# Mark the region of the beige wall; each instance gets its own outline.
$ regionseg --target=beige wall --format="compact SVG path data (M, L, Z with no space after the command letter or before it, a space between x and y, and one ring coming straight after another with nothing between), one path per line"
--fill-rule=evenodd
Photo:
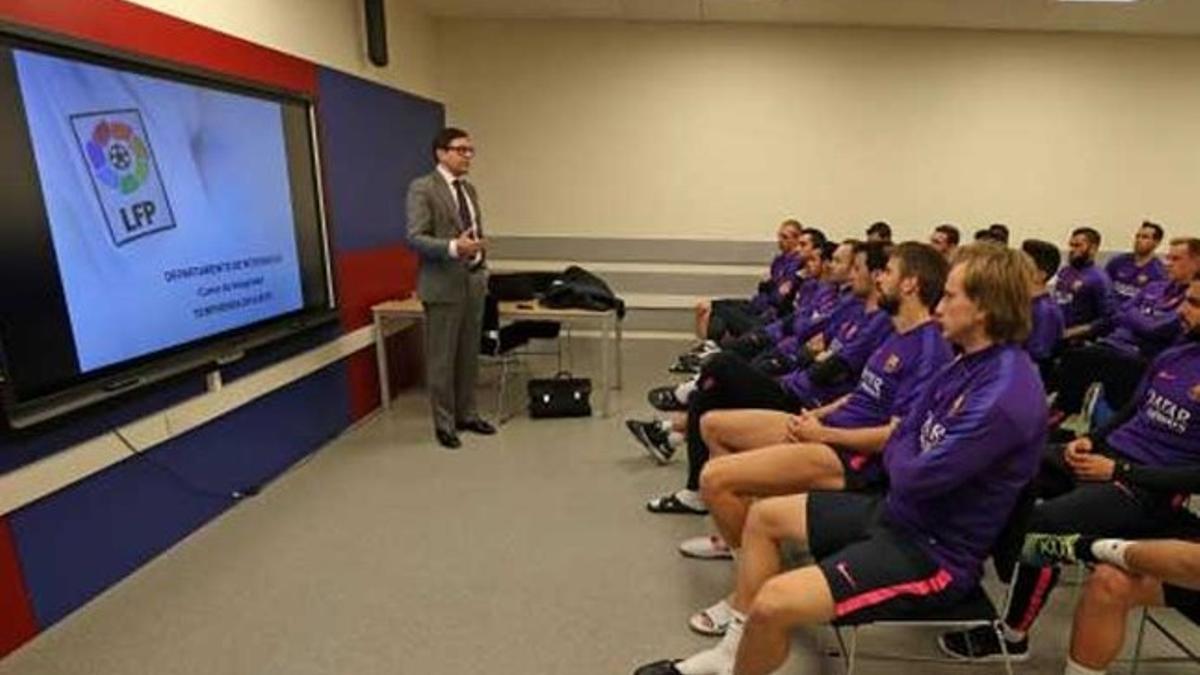
M434 71L435 41L435 23L415 8L410 0L387 0L388 36L391 64L386 68L378 68L370 65L366 57L362 0L131 0L135 3L347 72L430 98L439 98Z
M969 230L998 219L1013 226L1015 234L1063 240L1070 224L1093 223L1106 234L1106 247L1127 247L1132 224L1149 215L1167 224L1171 233L1196 232L1200 174L1200 40L1093 35L844 29L767 26L455 20L438 23L438 77L451 121L471 129L481 150L475 172L494 233L737 238L766 238L781 217L793 215L838 235L861 234L864 224L882 217L892 222L901 238L923 236L934 223L949 219Z

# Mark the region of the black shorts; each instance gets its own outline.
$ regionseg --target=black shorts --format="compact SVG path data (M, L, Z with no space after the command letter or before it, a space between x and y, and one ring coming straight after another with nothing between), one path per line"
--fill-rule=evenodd
M1200 624L1200 591L1180 587L1168 584L1164 584L1165 605L1181 613L1194 623Z
M882 463L882 456L865 454L834 445L831 446L843 467L845 491L876 493L885 491L887 483L887 475Z
M955 605L973 587L957 584L951 572L941 567L915 543L910 535L900 532L882 520L884 497L857 493L814 492L808 494L807 511L809 547L831 590L835 603L835 621L850 623L863 623L883 619L918 618Z
M750 332L762 325L762 320L754 310L752 305L748 300L724 299L712 301L709 322L708 339L718 340L727 335L737 337Z

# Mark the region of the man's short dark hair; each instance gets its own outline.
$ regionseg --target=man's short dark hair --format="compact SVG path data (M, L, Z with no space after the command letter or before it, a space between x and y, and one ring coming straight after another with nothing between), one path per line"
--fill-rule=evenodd
M944 234L948 243L953 246L957 246L959 244L961 236L959 229L955 226L949 223L945 223L936 227L935 232Z
M891 255L899 260L901 278L916 277L919 288L919 298L923 306L930 309L934 308L941 299L949 269L949 265L944 256L931 246L920 242L908 241L893 247Z
M1085 226L1074 229L1071 233L1071 237L1082 236L1087 240L1090 245L1098 248L1101 244L1102 238L1100 233L1094 228Z
M802 230L802 235L807 235L809 236L814 249L820 250L828 240L824 232L819 229L811 227L807 227Z
M1005 224L999 223L993 223L987 228L989 232L991 232L996 241L1006 246L1009 244L1010 234L1009 228Z
M979 243L1002 244L1003 242L997 238L996 234L989 228L984 228L976 231L973 236L974 241Z
M820 248L820 256L823 261L828 262L832 260L834 253L838 247L838 243L831 241L825 241Z
M1044 273L1047 278L1052 277L1058 270L1061 264L1061 253L1058 247L1049 242L1035 239L1027 239L1022 244L1022 251L1030 256L1038 270Z
M451 127L445 127L435 137L433 141L432 147L435 157L438 150L445 150L449 148L451 143L456 139L469 137L468 132L459 128Z
M1164 228L1159 224L1145 219L1140 226L1143 229L1151 229L1153 233L1153 239L1157 242L1161 242L1164 236Z
M1183 246L1187 248L1190 257L1200 257L1200 238L1192 237L1177 237L1169 242L1170 247Z
M892 230L889 224L883 221L879 221L872 224L867 228L866 233L867 237L873 236L882 241L891 241L892 237Z
M857 244L854 248L854 253L856 257L860 253L866 255L867 268L870 273L881 271L886 268L887 263L889 256L890 247L887 243L880 241L874 241L872 242L864 242Z

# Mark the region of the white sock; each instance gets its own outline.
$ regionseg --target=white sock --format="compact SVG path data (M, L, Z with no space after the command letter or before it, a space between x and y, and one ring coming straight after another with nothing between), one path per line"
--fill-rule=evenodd
M683 504L694 509L706 509L707 507L699 492L685 489L676 492L675 497Z
M1069 657L1064 670L1064 675L1105 675L1106 671L1102 670L1095 670L1079 664Z
M744 626L745 616L738 611L730 609L731 619L726 632L719 643L712 648L700 652L676 664L676 669L683 675L723 675L732 671Z
M672 422L668 419L660 419L655 421L660 430L667 432L671 432L673 427Z
M1003 633L1005 641L1012 643L1020 642L1026 639L1027 633L1013 629L1006 625L1002 625Z
M686 437L682 432L670 431L668 434L668 444L673 447L677 448L684 444Z
M694 380L689 380L677 386L674 392L676 399L681 402L686 403L696 388L697 384L697 380L693 379Z
M1125 557L1127 549L1131 546L1133 542L1119 539L1099 539L1092 543L1091 548L1092 554L1100 561L1114 565L1124 570L1128 570L1127 563Z

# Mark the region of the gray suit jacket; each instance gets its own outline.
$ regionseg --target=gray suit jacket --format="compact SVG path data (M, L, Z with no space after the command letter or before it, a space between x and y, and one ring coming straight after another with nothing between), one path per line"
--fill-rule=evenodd
M419 255L421 263L418 279L418 294L425 302L463 302L467 296L468 283L485 283L486 278L482 270L470 271L465 260L450 258L449 242L457 237L462 229L455 201L450 188L440 174L436 170L412 181L408 189L406 204L409 244ZM477 221L482 224L481 208L474 186L466 182L464 188L473 205Z

